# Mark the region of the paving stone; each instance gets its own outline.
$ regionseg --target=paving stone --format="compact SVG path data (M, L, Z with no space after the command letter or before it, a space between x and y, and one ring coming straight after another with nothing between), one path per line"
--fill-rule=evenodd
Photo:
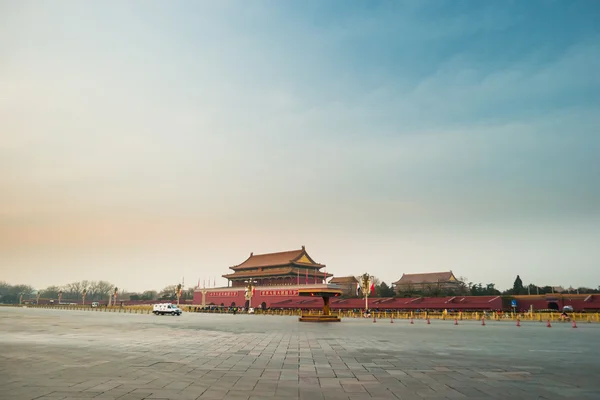
M319 400L334 399L505 399L564 398L597 399L597 377L600 373L599 337L600 325L587 324L574 331L567 325L557 325L550 331L543 325L525 323L517 330L512 324L490 323L484 330L474 321L464 321L457 327L450 321L438 321L433 325L377 324L361 319L348 319L339 324L326 325L298 323L297 318L238 315L185 314L179 318L161 318L150 315L7 308L0 308L0 399L95 399L104 400L180 399L185 400L208 399L248 400L253 399Z

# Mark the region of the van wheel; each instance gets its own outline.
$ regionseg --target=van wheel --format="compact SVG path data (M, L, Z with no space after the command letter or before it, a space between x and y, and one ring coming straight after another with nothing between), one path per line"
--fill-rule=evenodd
M175 312L171 312L171 316L174 316L175 314Z

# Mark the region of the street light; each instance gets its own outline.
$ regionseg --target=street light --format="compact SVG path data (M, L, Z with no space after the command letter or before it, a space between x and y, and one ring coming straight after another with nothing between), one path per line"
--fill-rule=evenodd
M180 298L182 294L182 284L178 284L176 288L176 293L177 303L178 307L180 303Z
M368 296L370 292L370 288L372 284L374 278L367 273L364 273L361 277L360 282L362 293L364 297L365 301L365 313L369 312L368 311Z
M245 280L244 282L247 284L245 296L246 300L248 300L248 309L252 308L251 307L251 300L253 296L254 289L254 285L258 283L257 281L253 280Z

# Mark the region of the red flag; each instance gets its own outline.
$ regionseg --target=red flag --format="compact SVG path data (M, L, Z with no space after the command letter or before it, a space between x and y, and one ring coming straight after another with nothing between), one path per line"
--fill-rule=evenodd
M374 283L371 283L370 292L372 294L374 294L375 290L375 286Z
M252 290L252 296L256 295L255 294L255 288L253 285Z

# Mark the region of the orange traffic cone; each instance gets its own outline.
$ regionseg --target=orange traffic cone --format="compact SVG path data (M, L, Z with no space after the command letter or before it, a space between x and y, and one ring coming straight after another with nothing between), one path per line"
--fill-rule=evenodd
M517 327L521 327L520 319L517 319L516 327L517 325Z
M577 325L575 320L573 318L572 323L572 328L577 328Z
M485 318L483 317L482 316L481 323L482 321L481 325L483 326L487 325L485 323Z
M430 323L430 318L427 318L427 323L428 325L432 323Z
M547 327L550 328L551 328L551 325L550 320L547 320Z
M455 322L454 325L458 325L458 319L455 318Z
M413 318L410 319L410 324L414 324Z

